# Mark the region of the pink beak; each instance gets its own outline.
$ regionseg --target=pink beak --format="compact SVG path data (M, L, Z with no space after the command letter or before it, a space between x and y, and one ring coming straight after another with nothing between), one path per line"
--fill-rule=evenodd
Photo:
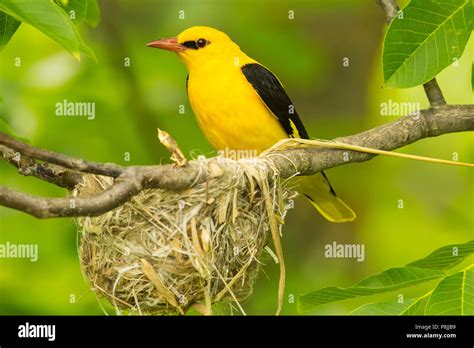
M178 39L176 38L167 38L158 40L149 43L145 46L176 52L181 52L187 49L186 48L186 47L178 43Z

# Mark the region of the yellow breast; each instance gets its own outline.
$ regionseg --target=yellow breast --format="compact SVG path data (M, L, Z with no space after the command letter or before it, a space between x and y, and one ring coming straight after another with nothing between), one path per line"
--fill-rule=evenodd
M216 150L246 150L253 151L257 154L270 147L280 140L288 136L277 119L265 105L251 85L247 81L240 68L245 62L239 61L230 61L219 64L212 63L206 66L195 67L189 71L188 92L190 103L199 123L200 127L210 143Z

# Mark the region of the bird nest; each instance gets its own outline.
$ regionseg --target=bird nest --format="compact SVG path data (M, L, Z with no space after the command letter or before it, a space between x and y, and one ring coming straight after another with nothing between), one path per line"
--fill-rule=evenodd
M77 219L81 230L80 247L80 259L83 272L97 293L108 299L119 313L140 314L185 314L191 306L205 314L211 314L211 304L222 301L231 301L243 311L240 302L248 298L252 291L262 260L264 249L283 262L279 236L284 217L295 193L276 176L269 175L270 166L262 161L246 160L234 161L222 158L200 162L208 167L210 161L222 168L222 174L182 191L171 191L160 189L146 189L118 208L96 217L82 217ZM83 184L77 187L74 194L78 196L89 196L106 189L114 183L112 178L94 175L87 175ZM278 258L268 246L271 238ZM282 297L284 280L280 279L280 301Z

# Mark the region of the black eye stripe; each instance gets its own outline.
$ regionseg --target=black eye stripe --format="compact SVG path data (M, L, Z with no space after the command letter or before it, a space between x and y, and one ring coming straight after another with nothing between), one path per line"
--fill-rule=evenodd
M198 49L198 46L197 46L195 41L186 41L181 44L182 45L188 48L194 49Z
M197 49L202 48L210 44L210 41L206 41L208 40L201 38L195 41L186 41L180 44L188 48L193 49Z

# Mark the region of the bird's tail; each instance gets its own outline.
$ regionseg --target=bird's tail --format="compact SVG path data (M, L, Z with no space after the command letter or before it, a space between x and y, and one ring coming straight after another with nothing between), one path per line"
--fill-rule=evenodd
M298 177L298 191L302 194L307 197L311 204L328 220L332 222L345 222L354 220L357 216L352 209L344 203L341 199L337 197L328 180L324 173L322 172L312 176Z

